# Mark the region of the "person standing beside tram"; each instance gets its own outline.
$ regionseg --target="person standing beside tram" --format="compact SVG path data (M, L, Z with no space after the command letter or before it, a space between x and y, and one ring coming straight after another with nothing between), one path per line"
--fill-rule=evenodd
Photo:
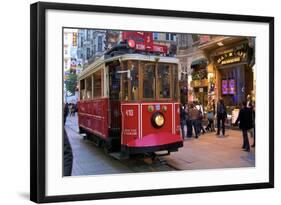
M184 103L180 108L180 117L181 133L183 139L184 139L186 135L185 134L185 130L184 128L186 124L186 106Z
M69 114L68 104L67 101L64 105L64 125L65 125L68 114Z

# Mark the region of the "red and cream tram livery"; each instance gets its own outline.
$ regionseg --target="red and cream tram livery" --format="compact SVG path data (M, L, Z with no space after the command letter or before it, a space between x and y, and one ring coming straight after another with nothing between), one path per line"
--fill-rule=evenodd
M169 153L183 146L183 142L180 133L179 105L178 66L178 61L175 57L161 56L153 53L141 52L137 52L134 48L136 45L130 41L119 44L106 53L99 59L83 70L78 78L79 84L80 99L78 103L78 114L79 128L81 133L87 133L87 136L97 141L99 145L103 146L110 151L119 151L126 154L151 153L165 150Z

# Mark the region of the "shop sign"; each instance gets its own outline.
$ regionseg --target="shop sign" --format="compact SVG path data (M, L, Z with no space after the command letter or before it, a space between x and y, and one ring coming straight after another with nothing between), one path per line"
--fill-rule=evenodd
M248 53L247 50L248 50L246 46L244 45L243 45L238 48L232 49L227 51L222 54L217 56L216 59L216 63L219 65L225 65L235 63L242 62L246 61L248 56L247 53Z
M153 33L151 32L122 32L122 40L134 40L135 44L135 48L136 50L145 51L155 52L166 53L168 52L168 47L164 45L154 44L153 37Z
M234 58L230 59L222 60L220 64L225 65L223 64L228 64L238 62L242 61L241 60L241 58L239 57Z

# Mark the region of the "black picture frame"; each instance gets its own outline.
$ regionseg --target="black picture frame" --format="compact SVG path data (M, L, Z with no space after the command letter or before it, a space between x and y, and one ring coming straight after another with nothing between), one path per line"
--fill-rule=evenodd
M210 13L195 12L134 8L88 5L75 4L55 3L39 2L31 5L30 10L30 68L30 141L30 200L39 203L85 200L91 200L117 198L148 196L208 192L239 190L251 189L274 188L274 18L261 16L237 15ZM46 72L45 46L46 32L46 11L49 9L57 10L112 13L146 15L169 17L174 17L200 19L205 19L254 22L261 23L265 23L269 25L269 108L269 166L269 181L260 183L238 184L233 184L217 186L192 187L184 188L176 188L152 190L133 191L101 193L79 194L70 195L46 196L46 168L45 161L46 157L45 153L46 149L46 129L45 125L46 107L46 96L45 92L46 86L45 76Z

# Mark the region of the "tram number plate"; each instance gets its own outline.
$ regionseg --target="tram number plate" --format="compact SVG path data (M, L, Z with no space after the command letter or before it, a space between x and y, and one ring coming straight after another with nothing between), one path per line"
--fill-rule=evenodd
M133 109L128 109L130 110L126 110L126 116L134 116L134 114Z
M155 107L155 108L158 112L160 109L160 104L156 104Z

